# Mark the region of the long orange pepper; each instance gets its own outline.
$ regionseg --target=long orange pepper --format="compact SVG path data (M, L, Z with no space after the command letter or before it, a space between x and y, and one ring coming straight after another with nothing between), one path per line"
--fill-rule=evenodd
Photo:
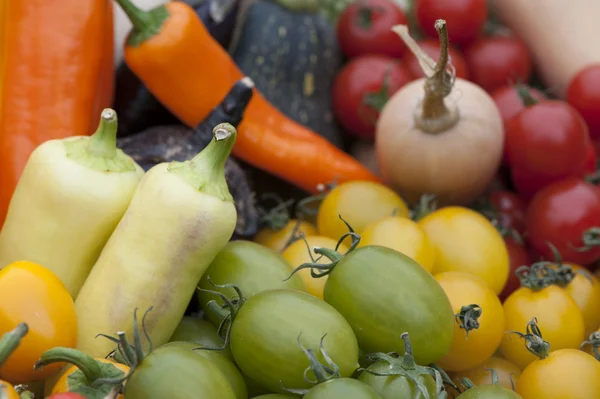
M0 0L4 9L0 14L0 73L0 176L0 223L3 222L13 191L31 152L44 141L94 132L100 110L111 105L112 89L112 6L108 0Z
M149 11L142 11L129 0L116 0L130 18L134 27L128 37L124 53L125 62L162 104L187 125L193 127L200 123L227 93L230 88L244 75L226 51L211 36L192 8L181 1L173 1ZM258 168L284 179L309 192L316 193L318 185L334 181L363 180L378 181L377 177L349 155L338 149L313 131L286 117L264 98L260 92L256 91L246 110L244 118L238 129L238 136L233 152L235 156Z

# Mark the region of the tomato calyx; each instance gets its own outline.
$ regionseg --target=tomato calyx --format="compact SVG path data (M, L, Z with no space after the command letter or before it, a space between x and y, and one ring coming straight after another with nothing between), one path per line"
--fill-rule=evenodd
M404 343L404 355L401 356L396 353L384 353L380 352L368 354L366 357L372 363L382 361L388 363L390 367L383 371L375 371L368 368L359 368L357 371L384 377L395 376L401 376L412 382L416 387L421 396L426 399L436 399L430 397L428 390L422 380L422 375L429 375L433 376L436 382L436 393L444 392L443 379L442 375L436 367L424 366L418 365L415 361L412 346L407 331L400 335Z
M377 112L377 116L378 116L389 99L391 94L390 91L391 71L389 70L385 73L382 85L379 91L366 93L363 98L359 112L361 117L366 124L375 124L377 118L372 115L368 110L369 108Z
M537 322L537 318L534 318L526 324L526 334L516 331L511 331L509 332L516 335L520 338L524 339L526 349L531 353L541 359L547 358L550 353L550 344L543 339L541 331L538 326Z
M415 114L415 125L424 132L432 134L439 134L457 125L459 118L458 112L455 107L449 108L444 99L451 93L454 86L456 75L449 58L449 40L446 21L439 18L434 25L440 41L440 55L437 63L419 47L418 43L410 36L407 26L399 25L392 29L399 35L418 60L421 67L426 77L424 88L424 97L421 104L421 110Z
M310 250L307 242L307 248L311 261L303 264L294 269L290 275L284 281L288 280L296 273L304 269L309 269L312 277L315 278L321 278L331 273L337 265L345 256L357 248L361 239L360 235L354 232L353 228L343 219L341 215L337 216L345 223L349 230L349 232L344 234L338 241L334 249L322 247L313 247L312 251L318 255L324 256L332 262L325 264L317 263L318 259L315 259ZM347 237L351 237L351 243L345 255L343 255L338 252L339 248Z
M4 334L0 340L0 367L7 361L9 357L17 348L20 344L22 339L28 334L29 328L26 323L20 323L12 330Z
M600 361L600 331L595 331L590 334L589 338L582 343L580 347L582 351L585 346L590 345L592 346L592 350L595 358Z
M555 262L542 261L535 263L530 266L520 266L515 272L521 283L521 286L531 289L533 291L539 291L550 286L555 284L565 286L569 284L574 279L574 274L571 267L567 265L563 265L557 252L555 252L556 258ZM556 250L552 247L554 252Z
M577 252L587 252L593 249L593 248L600 247L600 227L591 227L583 232L582 236L582 240L583 246L581 247L573 247L572 249Z
M341 375L339 366L331 359L325 350L323 342L327 334L323 335L321 338L319 346L319 351L327 364L327 365L322 364L317 357L312 349L307 348L303 346L300 340L302 333L300 333L297 339L297 343L310 362L310 366L305 369L304 374L304 381L309 384L316 385L336 378L340 378ZM282 389L294 394L305 396L310 389L301 389L287 388L281 385ZM315 376L316 380L311 380L308 378L308 374L311 370Z
M539 102L531 93L528 86L520 82L514 85L515 89L525 108L531 107Z
M465 330L467 339L469 332L475 329L479 329L479 323L478 319L482 314L482 309L479 305L475 304L470 304L472 305L462 306L460 311L455 315L455 319L460 328Z
M84 353L75 349L63 347L58 347L45 351L39 360L34 364L34 369L37 370L47 365L60 362L65 362L76 366L77 370L72 373L68 376L69 392L79 393L89 399L103 399L116 390L116 386L105 381L119 380L126 374L110 363L103 363L96 360Z
M366 30L371 28L373 24L373 18L376 13L385 14L386 11L384 7L364 4L360 4L358 9L356 18L355 23L360 27Z
M410 211L410 216L413 221L418 221L438 209L438 206L435 194L424 194L419 198L419 202Z

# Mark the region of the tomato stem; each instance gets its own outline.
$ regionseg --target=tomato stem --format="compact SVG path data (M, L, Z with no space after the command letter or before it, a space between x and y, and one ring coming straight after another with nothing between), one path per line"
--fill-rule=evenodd
M600 227L591 227L585 231L582 235L582 240L583 246L579 248L572 248L578 252L586 252L596 247L600 247Z
M461 385L467 390L474 388L475 386L471 380L468 378L466 377L461 380Z
M493 368L489 368L489 369L484 366L484 369L490 372L491 376L491 381L493 385L498 385L499 383L499 379L498 374Z
M0 367L6 362L9 357L17 348L20 344L22 339L26 336L29 331L28 325L25 323L20 323L12 330L4 334L0 340Z
M591 333L588 339L581 344L580 349L584 350L583 349L585 346L590 345L592 346L592 350L595 358L600 361L600 331L596 331L592 333Z
M425 194L420 197L418 204L411 210L411 220L418 221L422 219L426 216L433 212L437 209L437 202L435 194Z
M482 308L478 305L472 304L467 306L462 306L460 312L455 315L455 319L460 328L466 330L466 337L468 340L468 335L470 331L479 328L479 322L478 320L482 313Z
M84 353L75 349L63 347L58 347L45 351L40 358L34 365L35 370L47 365L60 362L66 362L76 366L83 374L87 383L91 384L103 376L100 366L96 360Z
M359 371L366 372L373 375L385 377L390 376L402 376L413 383L417 388L423 398L429 398L430 396L428 391L422 380L422 375L433 375L436 382L437 392L444 392L443 383L443 379L441 374L436 367L429 367L416 364L413 354L412 345L410 341L408 332L401 333L404 347L404 354L401 358L397 353L386 353L378 352L367 355L367 358L374 363L379 362L384 362L388 363L389 367L381 371L375 371L368 368L360 368Z
M541 331L537 324L537 318L533 318L526 326L526 334L516 331L510 331L510 333L515 334L521 338L524 339L526 348L529 352L541 359L545 358L549 355L550 351L550 344L543 339Z
M291 213L289 207L293 204L294 200L292 199L285 201L278 195L274 193L265 193L262 200L271 199L277 204L268 210L268 211L261 207L258 208L260 214L259 216L262 224L273 230L280 230L285 227L291 218Z
M537 101L532 95L529 89L525 84L521 83L517 83L514 87L522 102L525 107L529 107L534 105L538 103L538 99Z

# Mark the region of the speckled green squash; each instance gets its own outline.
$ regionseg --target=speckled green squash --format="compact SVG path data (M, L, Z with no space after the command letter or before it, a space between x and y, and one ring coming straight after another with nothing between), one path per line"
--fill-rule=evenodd
M322 13L295 12L270 0L256 0L246 9L238 35L239 39L231 54L239 66L254 82L258 90L275 106L288 117L310 128L324 137L336 146L342 146L342 136L332 111L331 102L331 88L334 78L342 63L342 58L337 41L335 28Z

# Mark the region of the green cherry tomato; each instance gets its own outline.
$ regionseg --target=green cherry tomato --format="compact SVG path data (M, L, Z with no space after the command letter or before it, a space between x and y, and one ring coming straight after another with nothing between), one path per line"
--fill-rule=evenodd
M163 345L160 347L177 347L189 351L208 360L221 371L223 375L229 383L235 395L235 399L248 399L248 393L245 381L239 370L237 369L236 365L225 357L218 351L197 349L199 348L198 344L192 342L174 341Z
M300 291L280 289L261 292L249 298L240 308L232 323L230 345L235 361L243 373L273 393L287 393L284 388L297 389L310 388L311 384L307 383L304 378L304 372L311 365L300 344L316 353L320 362L326 362L318 350L322 339L324 349L328 355L339 368L341 377L349 377L358 367L358 343L350 325L331 305L309 294ZM308 376L312 381L316 378L309 371Z
M165 398L174 399L204 398L237 399L228 380L219 369L210 360L191 351L177 346L167 346L165 345L157 348L145 357L128 379L125 385L124 396L128 399L161 399Z
M361 349L368 353L379 352L390 352L403 353L405 348L400 334L407 332L411 338L415 359L418 364L426 364L434 363L448 353L453 339L455 321L452 306L443 289L433 276L411 258L392 249L380 246L372 245L358 248L342 257L328 276L324 291L324 299L345 317L354 330Z
M382 399L382 397L370 386L360 381L349 378L340 378L338 379L333 379L319 384L310 389L303 397L303 399Z
M358 379L373 388L384 399L388 399L407 398L411 399L416 397L421 398L422 394L417 395L418 390L415 384L404 376L400 375L382 376L377 375L367 372L362 372ZM431 398L436 398L436 385L435 380L430 374L422 374L420 380L425 386ZM368 370L376 373L380 373L384 372L390 368L390 363L383 361L379 361L369 366Z
M282 255L271 249L253 242L241 240L230 241L226 246L215 258L203 276L199 284L200 289L222 292L229 298L236 294L232 288L217 288L212 284L233 284L239 287L247 299L260 292L272 289L284 288L305 291L305 286L300 275L295 275L285 282L291 273L289 265ZM205 317L215 325L219 325L220 319L207 305L209 301L215 300L222 305L222 300L213 294L202 291L198 291L197 297L200 305L205 312Z
M256 396L250 399L296 399L299 397L295 396L282 394L265 394L267 395Z
M216 328L211 322L191 316L184 316L179 325L178 325L170 339L170 342L179 341L184 341L191 342L208 347L220 347L225 343L219 335ZM227 346L223 351L215 352L225 356L233 362L233 357L229 348Z
M481 385L467 390L458 396L457 399L523 399L522 396L511 390L505 388L499 385L488 384L490 385Z

